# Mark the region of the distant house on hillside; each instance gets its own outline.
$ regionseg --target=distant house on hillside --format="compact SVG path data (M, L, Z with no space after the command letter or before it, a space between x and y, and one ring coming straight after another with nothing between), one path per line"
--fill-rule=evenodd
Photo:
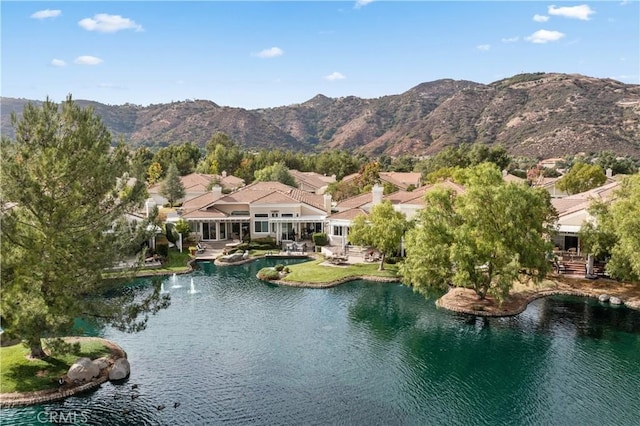
M183 202L208 192L210 188L217 184L226 192L233 191L245 185L244 180L223 172L222 175L194 173L180 177L181 181L185 189L185 197L178 201ZM155 202L159 206L165 205L168 201L160 195L160 189L162 184L161 182L151 186L148 190L150 196Z
M298 188L304 191L319 194L323 194L327 188L329 184L336 181L336 175L327 176L313 172L303 172L293 169L288 172L293 176Z

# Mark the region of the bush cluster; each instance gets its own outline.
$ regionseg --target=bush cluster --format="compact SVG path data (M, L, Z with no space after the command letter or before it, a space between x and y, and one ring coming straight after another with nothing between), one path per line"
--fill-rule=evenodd
M314 233L312 238L313 238L314 245L319 246L326 246L328 243L327 233Z
M269 280L276 280L280 278L280 273L276 269L269 267L265 268L264 268L259 271L258 276L260 279Z

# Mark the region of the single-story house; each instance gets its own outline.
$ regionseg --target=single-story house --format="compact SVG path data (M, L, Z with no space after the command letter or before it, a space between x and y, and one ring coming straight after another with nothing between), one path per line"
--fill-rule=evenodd
M211 191L186 201L183 205L181 217L190 223L191 231L197 235L198 240L209 241L240 240L272 237L278 242L310 238L314 232L324 232L325 221L331 210L331 196L327 194L322 195L314 194L277 182L256 182L224 195L221 187L215 185Z
M304 191L319 194L324 194L329 184L336 182L336 175L328 176L313 172L303 172L293 169L288 171L294 179L298 188Z

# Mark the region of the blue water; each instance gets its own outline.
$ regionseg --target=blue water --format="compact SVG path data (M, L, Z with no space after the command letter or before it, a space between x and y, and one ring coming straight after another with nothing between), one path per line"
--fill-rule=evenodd
M165 278L164 287L171 295L171 306L150 319L147 329L137 334L124 334L111 329L87 329L87 334L99 335L118 342L127 352L133 370L130 379L122 384L106 383L96 391L44 406L2 410L1 425L52 424L51 415L76 414L73 424L125 425L238 424L284 425L640 425L640 311L604 306L590 299L563 297L540 299L517 317L489 319L449 313L405 286L358 281L327 289L303 289L273 286L256 280L255 273L271 261L261 260L250 264L220 268L207 263L191 275ZM151 281L140 280L136 292L150 292ZM189 294L191 277L197 293Z

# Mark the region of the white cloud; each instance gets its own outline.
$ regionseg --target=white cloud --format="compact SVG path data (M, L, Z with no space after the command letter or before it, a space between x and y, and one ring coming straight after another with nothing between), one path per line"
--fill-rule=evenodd
M86 56L81 56L77 57L74 61L74 63L81 65L97 65L103 62L103 60L97 57L85 55Z
M30 16L31 18L36 19L40 19L53 18L57 17L61 15L61 10L57 10L45 9L46 10L41 10L34 13Z
M591 14L595 14L595 11L588 6L589 5L584 4L584 5L575 6L571 6L557 7L554 5L548 6L548 13L551 15L560 16L568 18L578 19L583 20L589 20Z
M328 75L324 77L324 79L330 81L334 81L346 79L346 76L339 72L333 72L333 73Z
M354 8L358 9L367 5L373 2L375 0L356 0L356 2L354 6Z
M491 45L489 44L483 44L476 46L476 48L481 51L489 51L491 47Z
M536 22L547 22L549 19L549 17L544 15L535 14L533 17L533 20Z
M511 43L519 41L519 36L515 36L515 37L506 38L502 38L501 41L504 43Z
M51 65L57 67L63 67L67 65L65 61L64 60L56 59L55 58L51 61Z
M136 31L143 31L143 27L132 20L128 18L124 18L119 15L111 15L102 13L104 14L97 14L92 18L86 18L79 21L78 25L89 31L96 31L106 33L111 33L127 29L133 29Z
M526 37L526 40L533 43L542 44L549 42L556 41L564 37L565 35L564 33L557 31L539 30L535 32L530 36Z
M255 55L261 58L272 58L281 56L285 53L284 52L283 50L277 47L270 47L272 48L264 49Z

